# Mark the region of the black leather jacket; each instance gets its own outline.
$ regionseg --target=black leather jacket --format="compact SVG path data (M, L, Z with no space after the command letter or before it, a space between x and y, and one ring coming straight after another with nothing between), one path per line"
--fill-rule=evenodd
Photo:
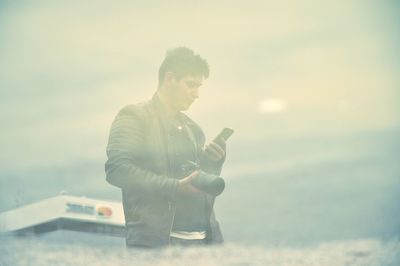
M176 208L174 201L178 186L178 179L171 174L174 164L174 148L169 139L169 135L166 131L163 119L163 107L156 94L150 101L135 105L128 105L121 110L112 123L107 150L108 159L105 164L106 178L109 183L122 189L123 204L127 229L126 242L128 246L141 246L152 247L168 245ZM213 211L214 197L207 195L207 203L206 210L209 221L206 240L210 243L223 243L223 237ZM179 113L180 117L194 134L198 146L203 148L205 140L204 134L199 126L183 113ZM222 167L223 161L216 163L203 159L200 164L203 171L219 175Z

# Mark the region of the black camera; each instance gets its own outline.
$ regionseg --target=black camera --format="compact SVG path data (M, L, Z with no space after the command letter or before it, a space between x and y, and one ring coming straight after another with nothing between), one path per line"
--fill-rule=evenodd
M204 172L204 171L200 170L200 167L195 163L191 161L188 161L188 163L182 167L182 168L187 176L188 175L194 171L198 170L198 175L192 178L191 182L194 187L211 195L216 196L220 195L223 191L225 187L225 184L224 179L218 176Z

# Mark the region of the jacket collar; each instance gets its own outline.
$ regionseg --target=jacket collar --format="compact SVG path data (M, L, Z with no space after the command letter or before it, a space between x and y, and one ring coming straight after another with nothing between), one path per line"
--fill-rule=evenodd
M181 112L177 112L175 113L170 111L160 99L158 93L157 95L157 91L153 96L151 100L152 103L155 108L156 112L162 116L163 118L172 119L176 118L181 116L182 113Z

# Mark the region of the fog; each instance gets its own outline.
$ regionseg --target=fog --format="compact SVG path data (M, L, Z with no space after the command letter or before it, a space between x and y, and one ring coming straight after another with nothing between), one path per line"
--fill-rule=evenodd
M104 169L105 149L112 120L123 106L149 99L157 89L157 71L167 49L179 46L190 47L208 60L211 72L200 91L200 96L187 114L202 126L209 141L225 126L236 130L228 144L227 158L222 175L226 181L226 190L216 201L217 214L227 241L241 244L280 245L294 247L304 247L332 241L350 241L360 239L374 239L386 241L399 238L400 214L397 204L400 198L399 135L400 131L399 24L397 1L252 1L235 3L227 1L144 1L87 1L83 2L37 1L1 1L0 6L0 119L1 125L0 212L59 194L63 190L72 195L121 200L120 191L106 183Z

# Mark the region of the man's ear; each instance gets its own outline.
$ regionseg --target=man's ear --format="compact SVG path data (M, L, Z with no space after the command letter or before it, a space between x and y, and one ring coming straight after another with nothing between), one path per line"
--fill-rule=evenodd
M165 73L164 80L164 84L169 87L169 86L173 85L176 81L176 78L174 73L169 71Z

